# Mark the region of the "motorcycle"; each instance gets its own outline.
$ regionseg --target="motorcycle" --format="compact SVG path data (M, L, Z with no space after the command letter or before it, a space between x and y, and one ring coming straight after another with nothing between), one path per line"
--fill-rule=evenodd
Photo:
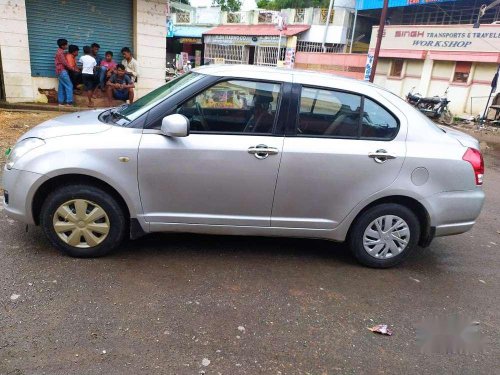
M186 63L182 66L182 69L178 69L177 64L175 59L171 62L173 63L167 62L165 81L168 82L173 79L178 77L183 74L188 72L192 70L192 66L190 61Z
M447 105L451 102L447 99L448 87L443 96L424 97L418 93L413 94L414 86L407 95L406 98L407 102L415 107L430 118L437 119L447 125L451 125L453 122L453 116Z

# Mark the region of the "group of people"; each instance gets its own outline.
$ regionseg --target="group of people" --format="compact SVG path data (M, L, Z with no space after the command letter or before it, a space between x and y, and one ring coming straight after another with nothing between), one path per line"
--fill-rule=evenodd
M134 90L138 75L138 63L133 57L130 48L124 46L121 50L123 59L121 63L116 63L113 59L113 51L106 51L104 59L99 55L100 46L96 43L83 47L83 55L77 60L79 53L79 47L75 45L70 45L66 39L57 39L58 49L55 56L55 71L59 81L58 90L58 103L62 106L73 106L73 92L78 86L83 85L88 101L88 106L93 107L92 99L96 97L98 90L105 92L110 106L113 99L134 102Z

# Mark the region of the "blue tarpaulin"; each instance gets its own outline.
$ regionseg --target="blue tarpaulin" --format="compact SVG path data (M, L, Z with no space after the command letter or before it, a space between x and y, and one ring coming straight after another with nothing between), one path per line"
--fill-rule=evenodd
M389 0L389 7L401 7L406 6L425 5L429 5L435 3L451 2L455 0ZM356 0L356 9L360 10L379 9L383 7L383 0Z
M210 26L209 27L197 26L189 26L173 25L173 36L178 37L182 37L201 38L203 33L204 33L214 28Z

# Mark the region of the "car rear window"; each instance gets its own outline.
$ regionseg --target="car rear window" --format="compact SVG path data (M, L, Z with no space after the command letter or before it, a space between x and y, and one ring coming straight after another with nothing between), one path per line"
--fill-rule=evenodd
M302 86L297 125L297 136L321 137L363 139L390 140L396 136L399 128L399 123L396 117L385 108L374 100L365 96L342 91Z

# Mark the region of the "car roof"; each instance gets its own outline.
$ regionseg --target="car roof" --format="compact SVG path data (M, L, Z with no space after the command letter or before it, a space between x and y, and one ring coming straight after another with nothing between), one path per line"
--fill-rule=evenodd
M286 82L305 83L313 85L336 88L349 88L350 90L357 91L369 90L374 88L381 89L378 86L368 82L340 76L330 73L318 72L306 70L281 68L253 65L237 64L217 64L213 65L206 65L193 69L194 72L209 75L222 77L253 78Z

